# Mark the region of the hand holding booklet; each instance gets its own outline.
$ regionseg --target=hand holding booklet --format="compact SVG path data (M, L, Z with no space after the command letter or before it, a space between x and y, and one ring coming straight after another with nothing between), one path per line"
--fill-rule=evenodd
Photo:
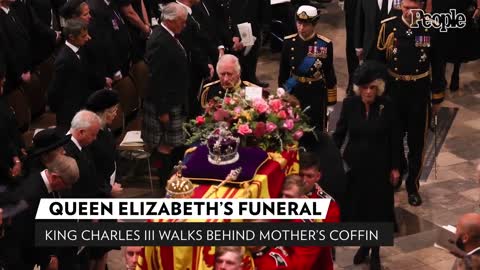
M246 22L237 25L240 35L242 44L246 47L245 48L244 55L247 55L250 51L254 44L256 40L256 37L254 36L253 35L251 23Z
M141 131L137 130L135 131L128 131L120 144L120 146L137 146L139 147L144 145L143 139L141 137Z

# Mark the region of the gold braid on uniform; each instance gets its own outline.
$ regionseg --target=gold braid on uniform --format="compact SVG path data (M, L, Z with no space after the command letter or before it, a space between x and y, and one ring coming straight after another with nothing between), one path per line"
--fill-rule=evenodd
M389 34L387 38L385 40L385 33L386 23L383 23L379 32L379 34L377 42L377 49L382 51L386 50L386 59L389 60L391 59L393 55L394 43L394 34L393 32Z

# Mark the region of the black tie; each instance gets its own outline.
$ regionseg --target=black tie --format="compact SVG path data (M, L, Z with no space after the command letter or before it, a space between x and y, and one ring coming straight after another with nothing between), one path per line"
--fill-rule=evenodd
M386 17L387 19L388 13L388 7L389 1L387 0L383 0L382 3L382 5L380 13L380 21L385 19Z

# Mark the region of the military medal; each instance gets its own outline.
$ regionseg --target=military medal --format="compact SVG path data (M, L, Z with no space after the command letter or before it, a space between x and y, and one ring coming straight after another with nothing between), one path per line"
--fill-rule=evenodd
M319 57L322 58L327 58L328 52L328 48L326 47L319 47L320 52L319 53Z
M313 46L308 46L308 56L312 56L313 54L313 49L314 51Z
M321 68L323 64L322 64L321 60L317 59L314 64L314 67L317 69Z
M427 58L427 54L425 52L421 55L420 59L421 57L421 62L425 62Z
M112 19L112 25L114 30L117 31L119 30L119 26L117 20L116 19Z
M410 37L413 33L411 29L409 29L406 31L406 35Z
M430 47L431 46L430 39L432 37L428 36L426 36L424 37L425 41L425 45L426 47Z

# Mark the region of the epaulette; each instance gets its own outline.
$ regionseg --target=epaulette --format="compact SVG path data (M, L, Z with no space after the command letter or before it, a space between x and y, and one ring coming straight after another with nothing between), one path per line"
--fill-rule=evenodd
M211 86L220 82L220 80L216 80L218 81L211 82L207 84L206 84L202 87L205 88Z
M247 81L242 81L243 84L250 87L250 86L253 87L261 87L259 86Z
M299 34L297 33L293 34L292 34L284 37L284 41L286 39L290 39L297 36Z
M317 37L328 43L332 42L331 41L330 39L322 35L318 34L317 33Z
M387 18L381 21L381 24L385 23L394 19L398 17L396 16L392 16L394 17Z
M331 199L333 201L335 201L335 199L329 194L323 190L319 191L318 190L317 195L320 197L318 198L322 198Z

